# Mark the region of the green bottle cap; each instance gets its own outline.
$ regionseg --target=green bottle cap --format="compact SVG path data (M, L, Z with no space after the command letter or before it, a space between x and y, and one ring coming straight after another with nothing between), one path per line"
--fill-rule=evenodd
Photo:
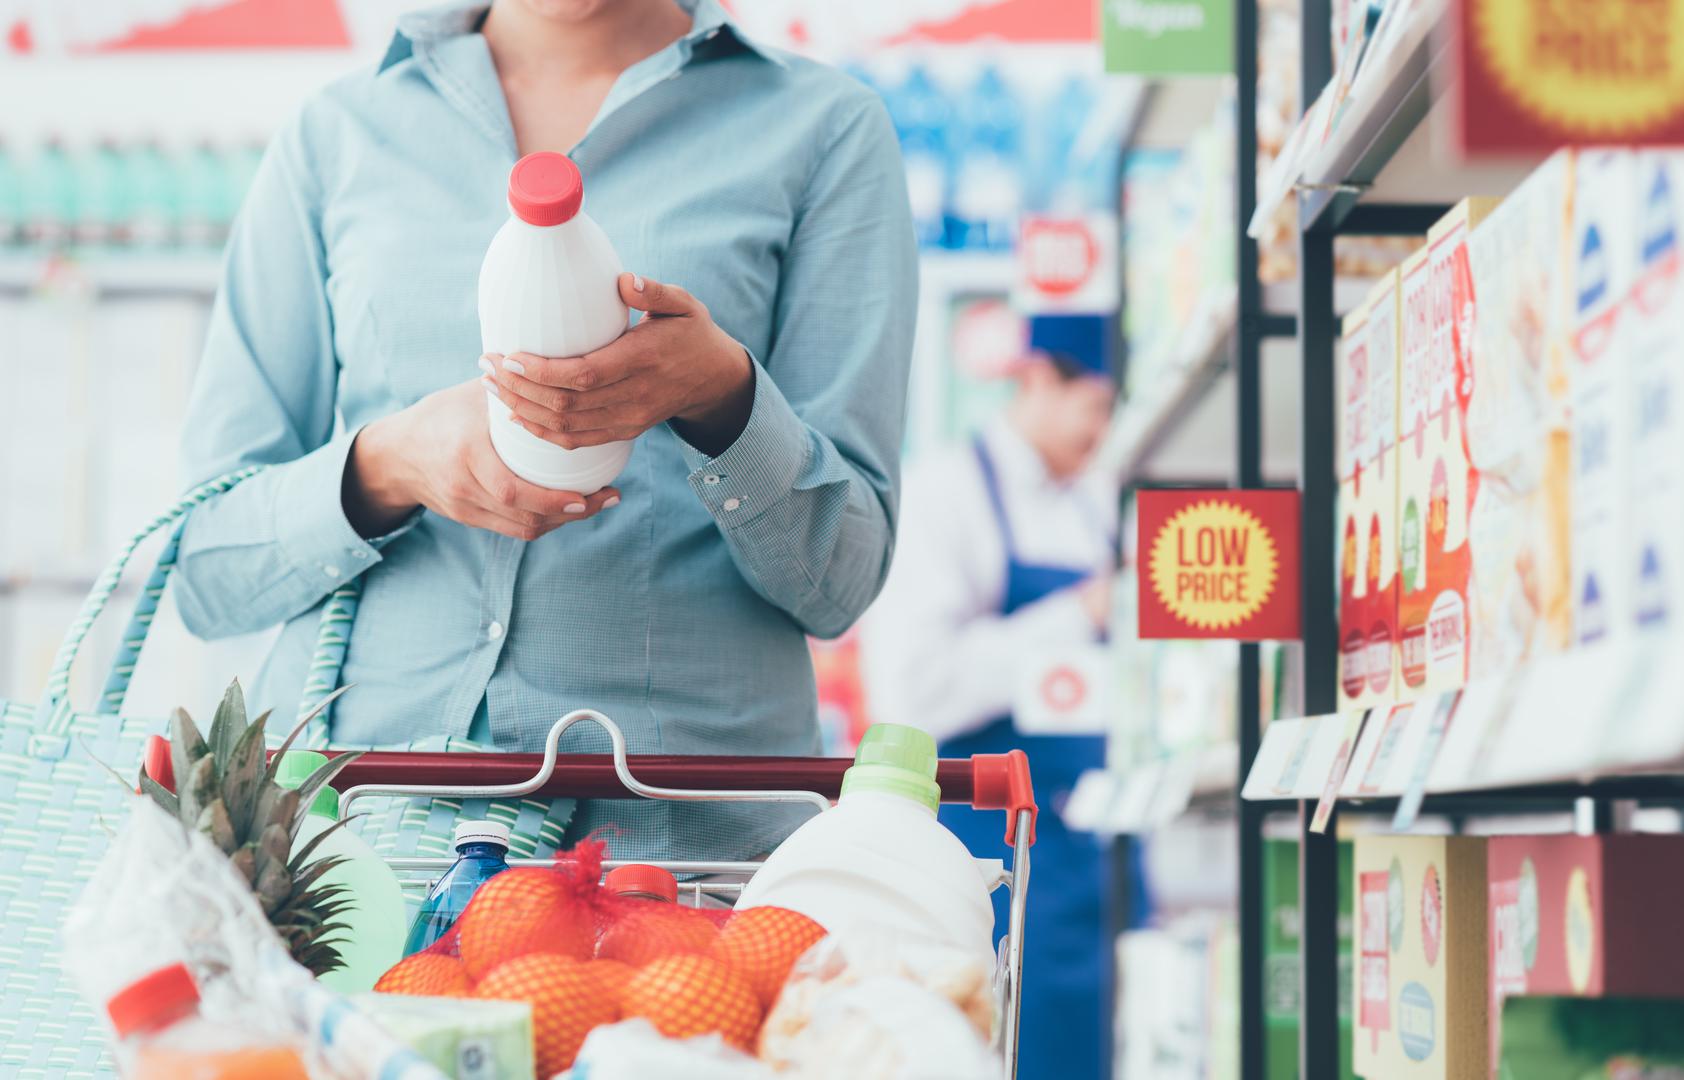
M873 791L895 794L923 804L933 811L939 807L940 789L935 780L938 759L936 745L932 736L923 730L903 725L881 723L870 726L863 736L856 752L855 763L844 775L841 792L844 797L852 792Z
M329 761L326 755L314 751L298 750L283 754L276 773L276 782L281 788L296 789L318 769ZM325 785L318 789L308 812L337 819L339 799L338 793L331 787Z

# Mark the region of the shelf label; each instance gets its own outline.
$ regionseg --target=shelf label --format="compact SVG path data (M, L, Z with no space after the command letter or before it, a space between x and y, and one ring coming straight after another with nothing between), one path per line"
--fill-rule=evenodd
M1139 547L1146 571L1139 575L1139 637L1146 639L1292 640L1299 638L1299 499L1297 491L1151 490L1138 493Z
M1113 314L1117 309L1120 286L1117 247L1119 224L1116 214L1097 212L1071 217L1028 215L1022 219L1017 253L1018 272L1012 295L1012 307L1021 314Z
M1552 150L1563 144L1651 144L1684 142L1684 0L1598 0L1594 3L1561 3L1556 0L1459 0L1458 45L1461 59L1457 109L1463 151L1470 154Z
M1180 75L1226 74L1233 68L1232 7L1228 0L1100 0L1101 32L1106 73L1167 76Z

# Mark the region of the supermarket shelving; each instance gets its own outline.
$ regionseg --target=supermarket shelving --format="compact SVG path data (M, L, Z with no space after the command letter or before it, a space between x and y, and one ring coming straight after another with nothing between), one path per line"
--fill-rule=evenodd
M88 257L23 255L0 253L0 293L31 293L40 290L75 293L84 292L103 297L130 296L185 296L208 299L216 293L221 259L214 253L193 252L176 254L102 253Z

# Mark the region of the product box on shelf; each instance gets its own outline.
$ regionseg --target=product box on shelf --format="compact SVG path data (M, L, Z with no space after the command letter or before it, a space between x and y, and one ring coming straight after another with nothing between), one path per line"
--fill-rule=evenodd
M1508 999L1503 1016L1504 1041L1499 1069L1493 1076L1505 1080L1670 1080L1684 1071L1684 1000L1621 998L1594 999L1541 995Z
M1653 628L1684 625L1684 335L1684 270L1681 265L1684 237L1684 151L1638 151L1630 167L1630 179L1635 189L1627 198L1636 210L1636 272L1621 320L1620 346L1629 368L1633 390L1626 401L1635 414L1621 422L1633 439L1625 495L1631 528L1624 573L1632 580L1632 609L1639 626Z
M1630 359L1622 339L1623 310L1637 266L1636 222L1630 200L1632 153L1618 149L1582 149L1576 162L1573 204L1573 328L1569 370L1572 461L1570 563L1572 570L1573 643L1584 646L1631 626L1631 591L1625 551L1631 537L1625 493L1632 439Z
M1296 1080L1299 1076L1299 1030L1301 997L1299 943L1301 928L1298 881L1298 846L1294 840L1265 840L1263 845L1264 943L1264 999L1265 1077L1269 1080ZM1351 841L1340 841L1338 856L1340 898L1337 927L1338 943L1340 1078L1352 1079L1351 986L1352 964L1352 889L1353 855Z
M1394 272L1383 275L1359 308L1345 319L1340 388L1340 681L1341 711L1393 701L1397 686L1397 361L1399 342L1399 276Z
M1684 937L1676 932L1677 913L1684 904L1684 837L1676 834L1621 834L1604 836L1546 835L1492 837L1487 840L1488 938L1490 953L1490 1064L1495 1070L1502 1042L1500 1016L1506 997L1544 995L1684 997L1678 974L1684 967Z
M1530 657L1565 649L1571 632L1569 366L1572 276L1570 250L1574 156L1563 150L1549 158L1469 234L1468 255L1477 302L1473 332L1472 383L1466 414L1468 458L1479 479L1469 511L1469 680L1505 670Z
M1468 233L1498 204L1496 199L1466 199L1430 230L1427 245L1405 262L1401 270L1402 322L1399 371L1398 516L1400 696L1406 699L1461 687L1467 676L1467 591L1470 557L1467 526L1470 497L1477 484L1466 450L1466 407L1471 386L1471 339L1476 301L1467 250Z
M1486 850L1483 838L1459 836L1361 835L1354 839L1355 960L1353 1057L1355 1075L1371 1080L1406 1078L1464 1079L1484 1076L1488 1057L1487 1010Z

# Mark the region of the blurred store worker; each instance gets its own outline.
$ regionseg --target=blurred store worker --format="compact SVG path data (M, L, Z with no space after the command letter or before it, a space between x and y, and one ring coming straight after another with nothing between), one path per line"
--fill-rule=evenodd
M936 736L946 758L1024 748L1029 755L1040 813L1028 913L1019 1076L1076 1079L1109 1075L1109 1011L1108 856L1092 837L1065 829L1057 811L1081 772L1104 765L1103 735L1026 735L1017 731L1009 714L1023 667L1053 648L1088 644L1100 638L1108 619L1117 516L1115 485L1085 472L1108 427L1115 397L1110 358L1113 320L1090 315L1032 318L1014 395L1003 417L969 443L916 466L908 474L902 526L888 583L862 628L863 667L872 719L922 726ZM940 818L980 857L999 857L1003 831L1000 815L944 806ZM1004 894L996 893L996 933L1005 927Z
M404 15L382 60L316 93L269 147L234 230L185 429L184 464L193 483L248 465L269 468L195 511L181 541L178 600L189 629L212 638L283 626L251 697L284 708L299 698L324 601L354 579L363 587L331 723L335 742L376 746L447 734L534 752L564 710L590 705L620 723L633 753L814 755L821 748L808 637L842 634L880 590L892 550L917 280L916 251L896 135L879 98L829 67L755 45L713 0L498 0ZM617 341L584 357L481 357L476 280L489 241L508 218L508 174L518 157L537 150L568 153L584 174L585 206L624 260L620 297L643 317ZM617 857L738 858L766 853L806 815L724 805L602 801L579 806L568 836L612 824ZM536 488L505 468L489 441L482 361L496 393L532 432L566 448L637 439L617 487L586 494ZM608 749L601 733L580 726L561 750Z

